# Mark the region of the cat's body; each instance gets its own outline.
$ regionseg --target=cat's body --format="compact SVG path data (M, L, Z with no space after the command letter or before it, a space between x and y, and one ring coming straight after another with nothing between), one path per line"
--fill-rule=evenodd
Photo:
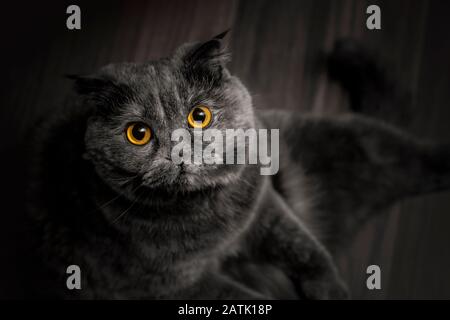
M37 246L36 256L45 262L36 293L71 298L306 298L314 299L345 298L347 294L330 254L321 241L334 250L338 241L348 239L353 231L374 212L402 197L449 187L450 156L448 150L416 141L390 126L356 115L344 116L340 119L322 119L302 117L285 112L267 111L254 114L249 95L238 79L230 75L224 66L224 56L220 51L220 39L216 38L205 43L182 47L172 58L142 65L124 64L108 66L95 76L76 78L78 91L87 98L69 114L49 125L40 139L36 169L32 210L36 221ZM257 165L209 165L177 167L170 161L170 131L186 126L186 118L192 106L201 103L213 106L214 121L211 126L217 128L280 128L280 172L274 176L261 176ZM150 122L154 138L147 146L133 146L125 141L123 132L127 123L140 120ZM77 264L82 270L82 290L67 290L66 267Z
M40 197L34 202L35 208L51 208L39 218L38 231L40 238L37 256L50 266L50 271L40 287L41 293L66 297L104 298L294 298L298 296L289 280L275 260L278 254L277 245L283 244L273 235L277 222L283 215L292 220L292 228L305 231L299 233L306 248L298 251L309 260L308 246L322 254L324 261L317 261L320 265L330 263L331 277L329 284L333 284L333 278L336 271L328 254L294 215L298 213L292 210L272 186L272 177L260 175L258 166L247 166L240 176L239 180L224 188L182 194L159 192L156 204L143 204L121 197L101 180L90 163L81 156L84 145L81 133L86 119L73 122L76 117L70 115L68 122L57 120L62 132L52 126L52 134L71 142L63 152L57 151L63 158L53 157L57 146L49 144L51 158L41 163L42 173L46 178L43 184L35 187ZM78 265L82 271L82 290L69 291L66 287L66 267L73 264ZM243 275L235 274L249 267L253 266L253 274L245 279L231 280ZM247 290L242 283L253 282L263 294ZM317 298L327 298L329 293L319 286ZM280 232L280 236L289 242L294 238L293 234ZM307 208L308 199L300 197L303 208ZM305 261L304 269L318 267ZM68 132L67 127L78 129Z

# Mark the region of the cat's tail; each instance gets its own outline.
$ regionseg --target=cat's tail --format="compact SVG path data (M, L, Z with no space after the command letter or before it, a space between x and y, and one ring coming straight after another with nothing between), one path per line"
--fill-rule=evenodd
M333 50L327 56L327 71L331 80L337 82L347 94L351 111L382 119L394 124L402 126L407 125L411 117L410 107L411 98L411 94L403 89L399 84L392 80L392 75L388 74L386 64L382 64L379 57L368 49L355 40L349 39L342 39L335 42Z

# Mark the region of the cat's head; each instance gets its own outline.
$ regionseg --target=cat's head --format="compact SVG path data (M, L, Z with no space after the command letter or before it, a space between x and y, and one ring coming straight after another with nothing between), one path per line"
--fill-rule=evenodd
M225 164L185 163L176 164L171 157L171 152L176 142L171 140L173 130L182 128L190 132L194 131L193 125L203 124L207 127L221 130L230 129L245 129L254 127L254 119L251 98L247 90L238 79L230 74L225 65L229 56L223 49L221 35L206 42L182 45L171 57L140 64L130 63L110 64L91 76L75 76L77 91L85 97L85 103L94 110L88 121L85 137L86 156L93 163L98 174L108 185L117 191L130 197L134 196L136 188L145 188L183 193L224 186L237 180L242 166Z

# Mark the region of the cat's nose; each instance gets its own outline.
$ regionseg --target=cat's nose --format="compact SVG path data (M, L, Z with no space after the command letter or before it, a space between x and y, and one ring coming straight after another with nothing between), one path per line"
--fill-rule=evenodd
M183 169L185 168L185 164L184 160L180 160L180 161L177 165L181 168L179 169ZM172 164L173 162L173 161L171 157L169 156L165 156L164 159L170 161Z
M177 165L181 168L184 168L185 167L185 163L183 159L182 159L178 162L180 163L175 164ZM174 161L170 158L172 157L167 156L164 158L172 162Z

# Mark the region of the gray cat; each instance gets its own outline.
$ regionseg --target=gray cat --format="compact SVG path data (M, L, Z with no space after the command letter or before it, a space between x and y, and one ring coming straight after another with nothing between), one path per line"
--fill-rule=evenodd
M125 63L108 65L91 76L72 76L81 99L77 106L39 130L31 207L36 233L36 258L43 261L39 281L35 286L35 295L66 298L255 299L287 298L314 299L345 299L348 293L331 256L369 216L402 197L448 188L450 184L450 149L419 141L384 123L355 114L332 118L316 118L278 111L254 111L249 93L242 83L226 69L227 54L222 47L222 34L207 42L183 45L170 57L142 64ZM197 109L204 104L211 113L209 128L280 128L280 172L274 176L263 176L256 165L218 165L174 164L170 156L172 131L179 128L192 129L187 118L192 116L203 122L206 111ZM81 267L82 290L68 290L66 286L66 267L74 264Z

